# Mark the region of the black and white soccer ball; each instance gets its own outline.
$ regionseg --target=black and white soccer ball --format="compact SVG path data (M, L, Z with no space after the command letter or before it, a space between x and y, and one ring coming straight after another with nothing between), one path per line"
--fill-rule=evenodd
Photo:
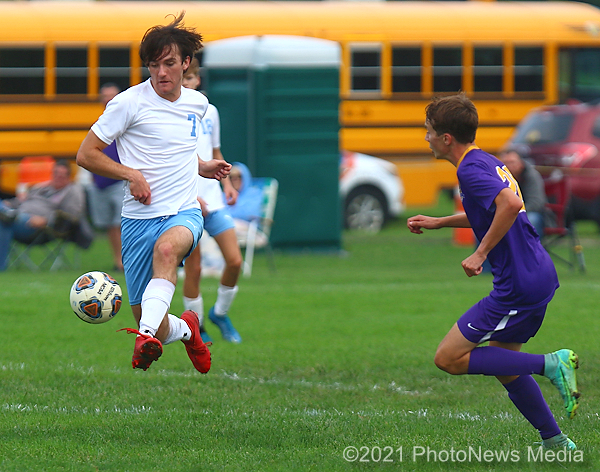
M117 314L122 304L122 291L120 286L116 280L107 273L99 271L92 271L84 274L77 278L70 290L70 301L71 307L76 315L81 319L89 323L96 324L107 322Z

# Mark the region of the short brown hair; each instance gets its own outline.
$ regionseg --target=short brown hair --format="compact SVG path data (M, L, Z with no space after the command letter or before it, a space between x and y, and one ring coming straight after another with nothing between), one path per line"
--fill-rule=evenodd
M60 159L55 162L54 167L62 167L66 169L67 171L68 176L71 176L72 171L71 166L68 160L64 159Z
M500 150L500 155L504 155L510 153L515 153L519 156L520 160L525 158L527 154L526 150L524 146L512 145L508 145L510 146L505 147Z
M478 125L478 116L477 109L469 98L462 92L455 95L440 97L436 97L426 106L426 118L438 136L445 133L452 135L459 143L465 144L474 142Z
M183 20L186 11L182 11L170 24L165 26L157 25L147 30L141 42L139 52L142 62L146 67L151 62L159 60L171 51L174 46L177 46L182 60L185 61L186 57L192 58L202 47L202 36L192 28L185 28Z

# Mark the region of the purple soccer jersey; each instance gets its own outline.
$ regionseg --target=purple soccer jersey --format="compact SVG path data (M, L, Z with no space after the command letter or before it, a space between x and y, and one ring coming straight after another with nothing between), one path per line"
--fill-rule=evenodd
M100 189L108 188L107 187L116 183L121 183L122 185L122 180L116 180L111 178L93 174L93 178L95 185ZM120 161L117 150L116 145L116 141L114 141L106 147L103 152L114 161L120 163Z
M490 252L488 256L494 278L492 291L489 296L499 304L515 308L540 306L548 303L559 285L555 267L549 255L542 245L533 227L527 219L524 206L516 220L504 237ZM490 227L495 214L495 197L505 188L509 188L522 198L517 182L500 160L478 148L474 147L466 153L458 164L457 173L463 206L476 237L481 241Z

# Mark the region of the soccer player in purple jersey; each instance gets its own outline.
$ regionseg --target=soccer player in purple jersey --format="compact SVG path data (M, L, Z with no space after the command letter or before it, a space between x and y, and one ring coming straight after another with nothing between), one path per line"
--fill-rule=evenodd
M480 275L484 260L489 260L494 278L492 292L468 310L454 325L440 344L435 355L435 363L441 369L453 375L479 374L496 376L508 392L508 396L522 414L540 433L543 447L576 449L575 445L559 428L532 374L545 375L560 392L569 418L573 418L577 410L579 394L576 381L577 355L571 350L563 349L550 354L539 355L520 352L523 344L536 334L542 323L547 306L559 284L554 266L528 219L518 184L503 163L474 144L478 121L476 106L461 92L456 95L434 99L426 108L426 139L435 157L449 161L456 167L464 213L439 218L420 215L409 218L407 224L411 233L422 234L422 229L455 228L472 228L480 243L473 254L461 262L468 277Z

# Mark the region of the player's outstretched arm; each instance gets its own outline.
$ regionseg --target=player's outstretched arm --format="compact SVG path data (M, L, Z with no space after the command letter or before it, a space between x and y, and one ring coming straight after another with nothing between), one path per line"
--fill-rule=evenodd
M417 216L410 217L407 221L407 226L410 231L415 234L422 234L422 229L436 229L440 228L439 223L439 218L437 218L421 215L415 215Z
M217 180L220 180L227 176L230 173L232 165L224 160L217 159L213 159L209 161L204 161L198 157L198 172L202 177L209 178L213 178Z
M237 202L238 192L233 186L230 179L225 178L221 180L222 188L226 201L228 205L233 205ZM213 148L213 159L225 160L219 148Z
M446 227L461 228L471 228L470 224L465 213L454 215L443 217L432 217L421 215L417 215L408 219L407 222L407 226L412 233L418 234L422 234L422 229L438 229Z

